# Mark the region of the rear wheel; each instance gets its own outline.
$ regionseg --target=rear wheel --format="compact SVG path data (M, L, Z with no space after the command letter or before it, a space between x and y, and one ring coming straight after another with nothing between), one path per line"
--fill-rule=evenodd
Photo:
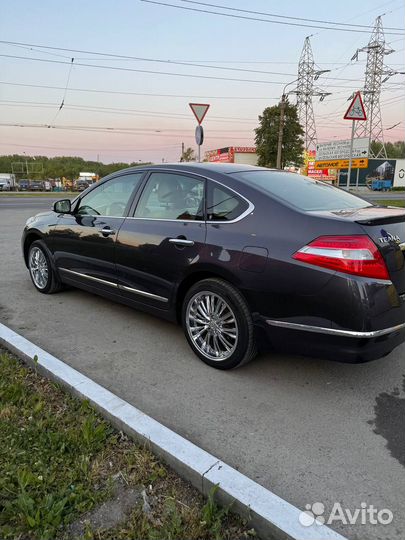
M52 267L47 250L44 244L41 240L36 240L30 245L28 256L28 266L32 282L38 291L44 294L51 294L57 292L63 288Z
M192 286L185 297L182 310L182 322L186 337L191 347L197 356L207 364L218 369L230 369L241 365L253 359L257 352L252 317L246 301L237 289L224 280L214 278L201 281Z

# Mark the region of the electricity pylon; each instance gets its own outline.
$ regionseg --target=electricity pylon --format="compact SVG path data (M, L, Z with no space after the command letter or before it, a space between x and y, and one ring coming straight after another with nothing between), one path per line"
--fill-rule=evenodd
M320 75L331 70L318 70L316 69L309 37L306 37L300 58L298 68L298 73L297 86L295 90L291 92L297 94L297 108L299 120L301 125L304 130L304 143L305 151L315 150L317 142L316 128L313 107L312 97L319 96L321 101L330 93L324 92L315 86L313 82L318 79Z
M357 60L360 52L367 52L367 61L365 73L365 82L363 92L367 120L357 122L355 133L355 137L366 137L370 138L370 142L374 141L380 143L380 147L375 154L370 146L370 157L380 157L387 158L386 150L384 140L382 118L380 104L380 100L382 84L388 80L393 75L400 73L396 71L384 66L384 57L395 51L385 43L384 33L381 16L377 16L370 40L368 45L357 50L351 60Z

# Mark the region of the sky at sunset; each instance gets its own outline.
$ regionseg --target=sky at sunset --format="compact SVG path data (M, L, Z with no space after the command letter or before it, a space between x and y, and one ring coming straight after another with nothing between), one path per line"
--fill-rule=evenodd
M231 145L242 146L252 145L258 116L266 106L276 105L284 85L297 77L297 65L305 37L310 34L315 63L322 69L332 70L317 80L318 87L332 94L322 102L314 98L318 140L350 138L350 123L342 119L351 93L363 85L366 54L360 53L358 62L349 62L355 51L368 44L369 34L290 26L203 13L134 0L50 1L15 0L2 3L0 25L0 154L75 155L104 162L121 161L175 161L179 159L182 143L195 148L194 131L196 122L188 106L189 101L210 103L211 107L204 121L205 137L203 151ZM390 35L388 27L399 28L404 26L404 1L360 0L321 1L221 0L210 0L214 4L291 16L372 26L376 16L385 13L383 20L387 41L395 51L386 57L386 64L397 71L405 71L404 35ZM386 140L403 140L405 133L405 75L397 74L385 82L381 101ZM177 0L161 0L165 3L189 8L219 10ZM44 125L50 128L8 126L3 124ZM125 55L137 58L124 59L107 55ZM55 47L68 50L43 49L39 46Z

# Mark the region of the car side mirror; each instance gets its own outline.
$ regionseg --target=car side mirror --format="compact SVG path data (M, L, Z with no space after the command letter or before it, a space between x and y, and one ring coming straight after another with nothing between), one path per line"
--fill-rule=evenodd
M71 203L70 199L61 199L63 200L56 201L53 206L53 208L54 212L62 214L70 214L71 212Z

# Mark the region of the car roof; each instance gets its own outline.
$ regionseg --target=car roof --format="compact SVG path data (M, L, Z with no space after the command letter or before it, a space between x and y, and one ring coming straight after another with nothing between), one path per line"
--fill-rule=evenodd
M244 164L222 163L217 163L205 162L201 163L193 162L182 162L178 163L166 163L150 165L129 167L126 171L131 171L151 170L158 169L177 170L181 169L185 172L192 172L202 174L205 172L212 172L231 175L231 174L239 172L245 172L257 170L272 170L277 171L277 169L272 169ZM121 170L116 172L122 172Z

